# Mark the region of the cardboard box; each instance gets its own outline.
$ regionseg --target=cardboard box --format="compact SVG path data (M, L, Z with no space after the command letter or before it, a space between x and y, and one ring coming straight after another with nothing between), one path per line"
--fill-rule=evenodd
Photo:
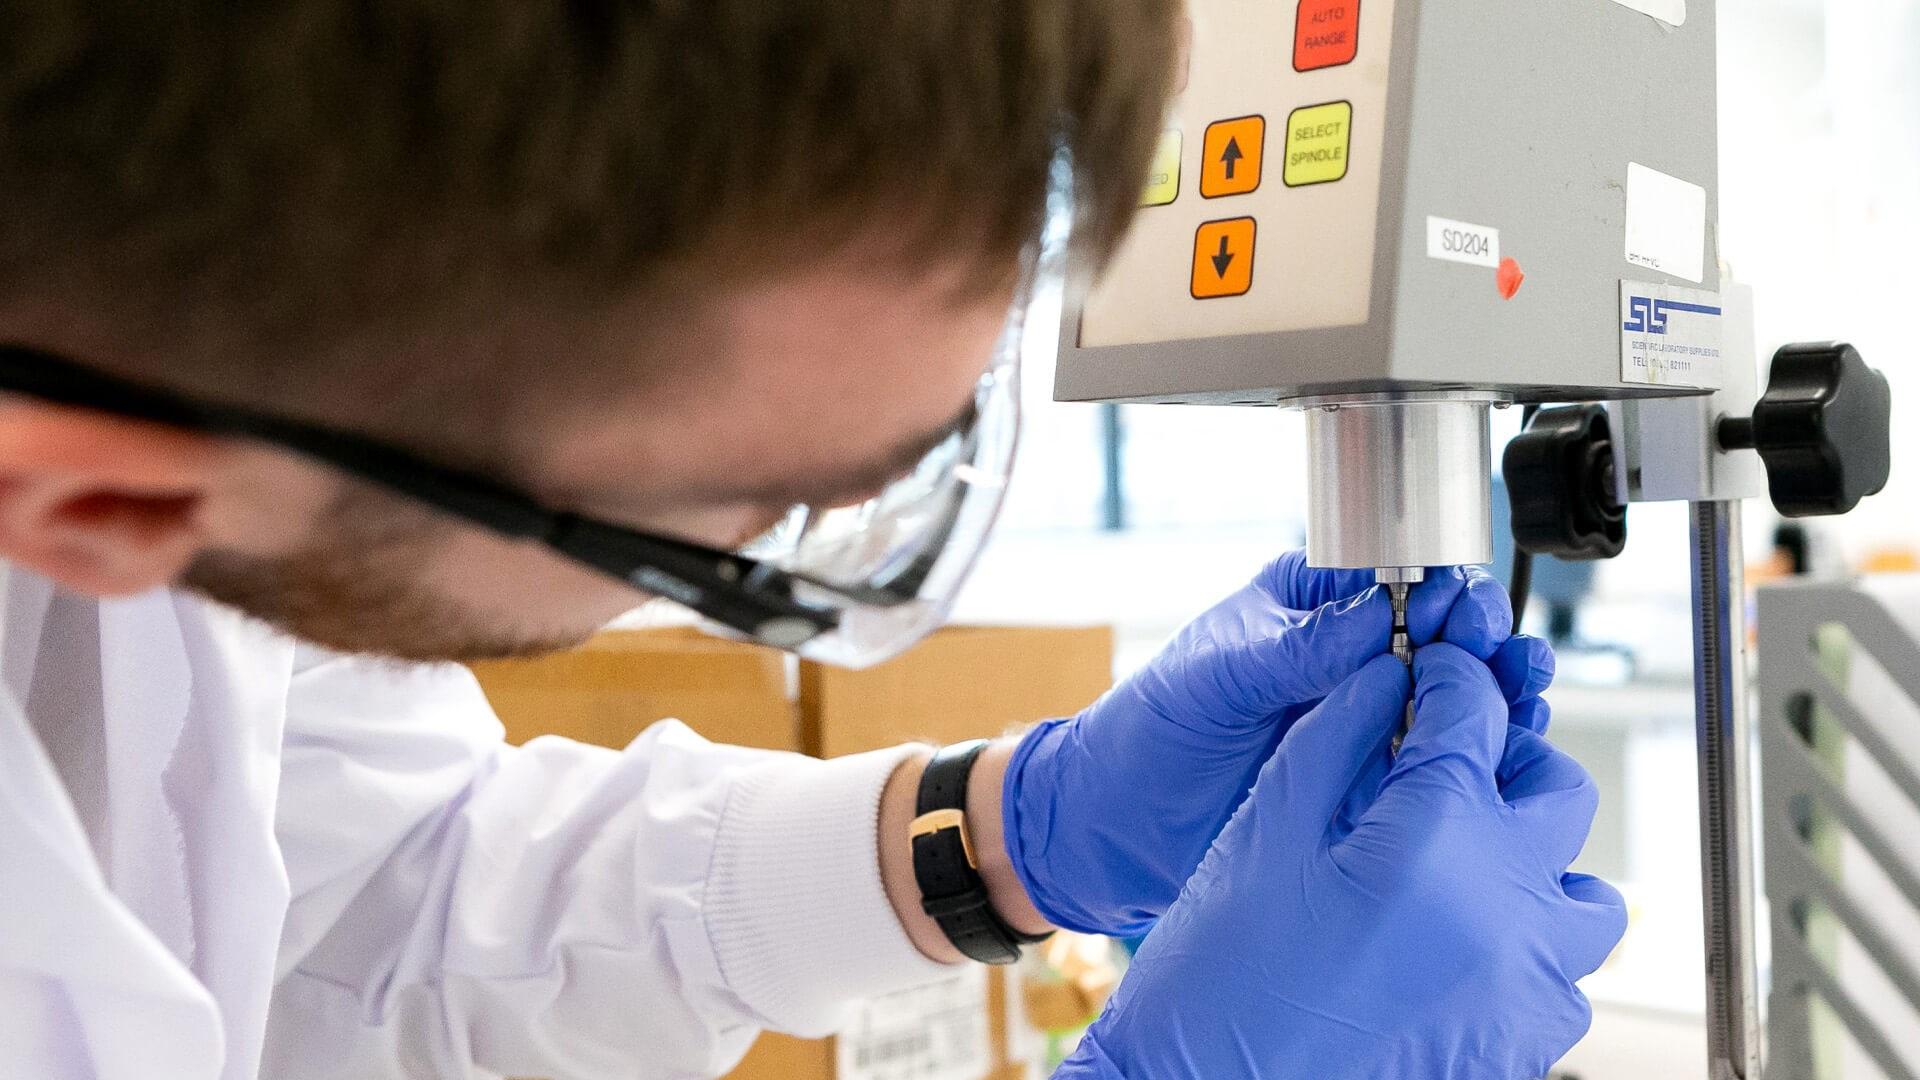
M1001 734L1047 718L1077 713L1111 685L1114 643L1112 628L1058 628L963 626L944 629L898 659L868 670L852 671L804 662L799 669L799 700L805 748L817 756L834 757L917 740L939 744Z
M773 650L715 639L688 628L605 632L578 649L535 659L475 664L472 669L506 728L508 740L516 745L539 735L554 734L619 749L654 722L675 717L714 741L777 750L800 750L799 719L792 692L791 659Z
M799 661L767 648L716 639L686 628L604 632L579 649L538 659L490 662L473 668L515 744L544 733L620 748L659 718L678 718L712 741L833 757L913 741L942 743L995 735L1047 718L1075 713L1104 692L1111 682L1113 632L1107 627L1052 628L967 626L944 629L902 657L866 671L852 671Z
M1003 733L1026 724L1079 711L1110 686L1114 636L1110 628L964 627L945 628L902 657L873 669L850 671L799 661L758 646L722 641L688 629L609 630L578 650L545 658L475 665L476 674L515 743L548 733L620 748L657 719L676 717L712 741L832 757L913 741L940 744ZM931 1059L981 1061L980 1080L1025 1076L1031 1070L1009 1055L1011 1025L1021 1024L1018 991L1008 997L1008 971L969 969L967 983L902 1001L876 1003L859 1029L840 1040L807 1041L770 1033L761 1037L731 1077L735 1080L877 1080L908 1075L971 1080ZM940 1038L889 1039L886 1028L900 1029L916 1007ZM953 1034L986 1032L985 1050L965 1045L978 1034Z

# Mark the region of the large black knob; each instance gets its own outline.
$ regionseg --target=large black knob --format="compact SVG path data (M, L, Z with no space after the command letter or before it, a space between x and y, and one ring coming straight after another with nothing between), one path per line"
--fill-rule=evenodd
M1771 499L1782 516L1793 517L1838 515L1851 511L1861 499L1883 490L1890 472L1890 389L1884 375L1867 366L1857 349L1841 342L1786 345L1775 354L1766 390L1749 419L1724 418L1719 425L1718 438L1724 449L1754 449L1761 455L1768 473Z
M1513 535L1519 550L1575 561L1613 558L1621 552L1626 540L1626 512L1615 496L1614 457L1607 411L1600 404L1541 410L1524 431L1509 442L1503 457L1503 474L1509 494Z

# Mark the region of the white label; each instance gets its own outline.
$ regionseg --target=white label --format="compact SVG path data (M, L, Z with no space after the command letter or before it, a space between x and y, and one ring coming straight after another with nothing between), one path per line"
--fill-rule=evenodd
M992 1068L987 1003L986 968L971 964L953 976L936 983L875 998L864 1003L855 1021L836 1039L837 1080L978 1080Z
M1437 217L1429 216L1427 220L1428 255L1432 258L1493 268L1497 268L1500 262L1499 233L1497 229Z
M1631 264L1666 273L1698 283L1704 280L1706 225L1706 189L1636 163L1628 163L1625 258Z
M1717 389L1721 384L1724 315L1720 298L1716 293L1676 286L1622 280L1620 289L1621 339L1621 378L1625 383Z
M1686 0L1614 0L1616 3L1674 26L1684 25L1686 19Z

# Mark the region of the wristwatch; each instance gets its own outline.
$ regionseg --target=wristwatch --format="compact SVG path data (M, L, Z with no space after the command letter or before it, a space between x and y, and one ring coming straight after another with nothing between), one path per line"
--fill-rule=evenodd
M1046 940L1051 934L1026 934L1012 927L994 910L974 856L966 818L966 794L972 767L989 742L983 739L949 746L936 753L921 777L910 834L914 874L921 893L923 911L936 922L949 940L963 955L983 963L1001 965L1014 963L1019 957L1019 946Z

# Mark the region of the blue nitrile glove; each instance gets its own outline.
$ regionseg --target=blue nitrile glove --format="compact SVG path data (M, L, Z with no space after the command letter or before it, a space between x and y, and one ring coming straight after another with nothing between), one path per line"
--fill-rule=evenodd
M1034 904L1054 925L1122 937L1143 933L1172 902L1290 724L1345 678L1390 647L1391 607L1371 572L1311 571L1298 551L1269 564L1252 583L1188 624L1153 661L1076 717L1044 723L1025 736L1010 762L1003 789L1003 819L1007 850ZM1409 630L1416 644L1443 639L1502 666L1516 702L1538 693L1551 673L1551 654L1538 639L1510 638L1511 610L1501 585L1481 570L1436 569L1409 594Z
M1437 644L1416 653L1417 719L1380 787L1360 794L1365 807L1350 830L1339 821L1372 763L1386 758L1407 698L1407 674L1391 657L1370 662L1289 733L1176 902L1143 944L1120 988L1055 1080L1233 1080L1526 1080L1541 1076L1586 1032L1591 1009L1573 982L1599 967L1626 929L1625 907L1616 891L1594 878L1565 873L1587 837L1598 798L1584 769L1525 726L1507 723L1509 709L1488 667L1451 645Z

